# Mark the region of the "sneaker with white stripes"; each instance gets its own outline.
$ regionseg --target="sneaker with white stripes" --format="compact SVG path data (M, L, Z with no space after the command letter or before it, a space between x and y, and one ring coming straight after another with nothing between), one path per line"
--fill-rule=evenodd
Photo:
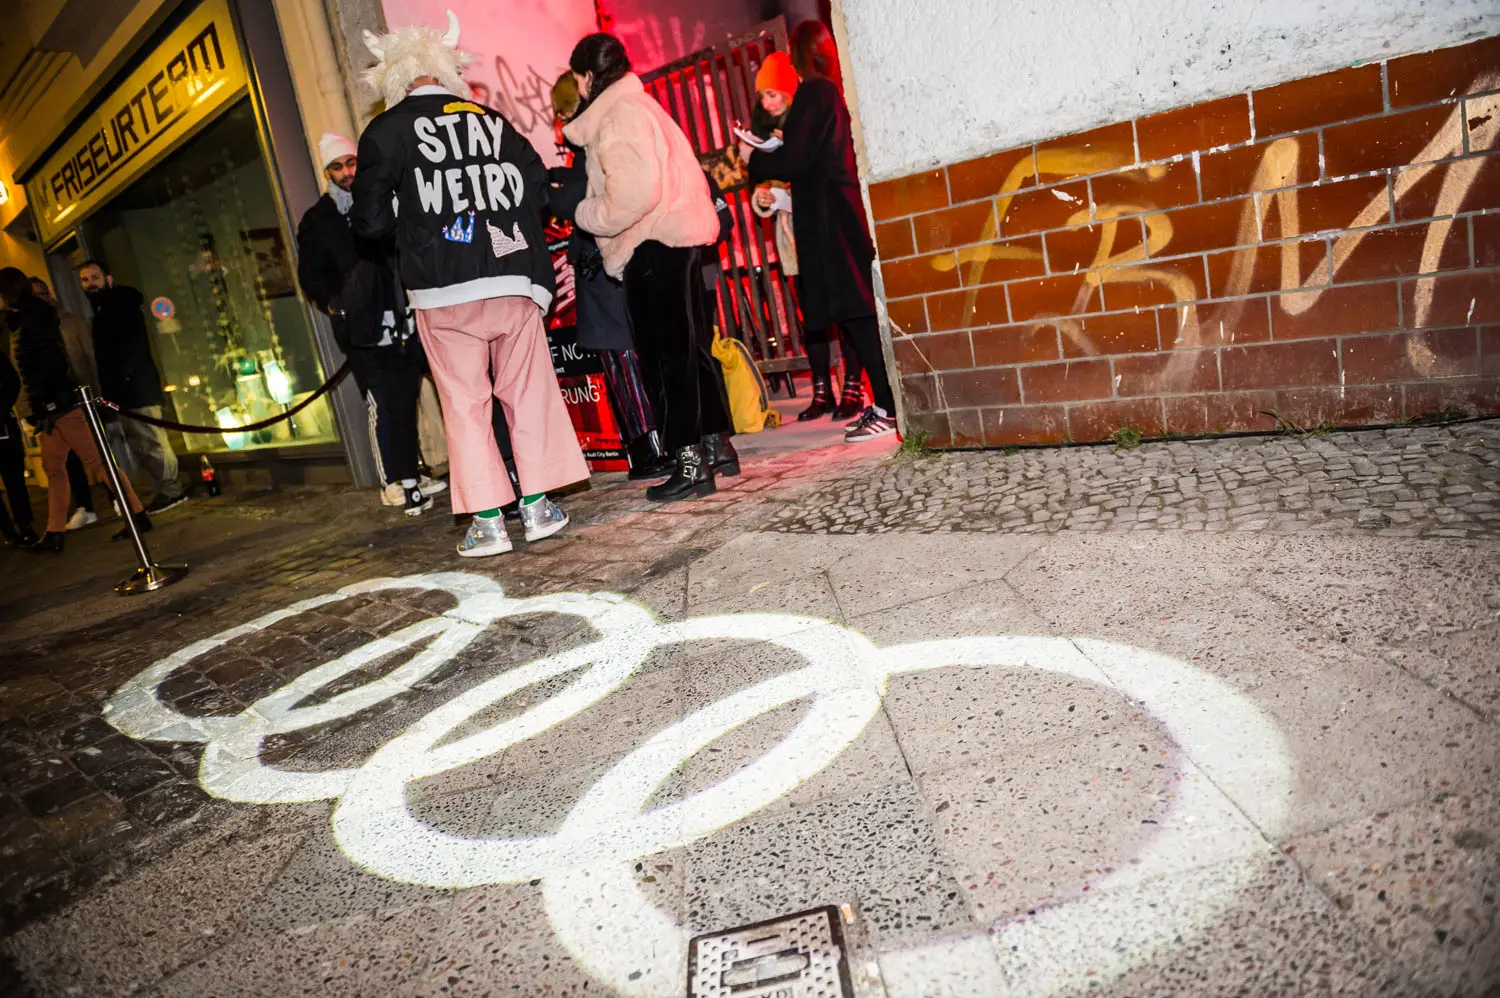
M859 420L852 426L846 430L845 437L846 442L857 442L877 438L896 433L898 428L895 420L884 414L874 406L868 406Z

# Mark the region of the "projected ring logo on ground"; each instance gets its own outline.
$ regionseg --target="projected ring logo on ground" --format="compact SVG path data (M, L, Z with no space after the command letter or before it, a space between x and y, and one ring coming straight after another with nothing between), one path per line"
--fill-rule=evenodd
M639 891L632 869L644 857L692 843L771 804L834 761L876 714L892 675L953 666L1033 668L1110 688L1158 719L1179 749L1176 802L1151 839L1115 872L1091 882L1089 895L992 926L988 940L945 940L901 951L889 958L937 982L963 946L993 945L1009 994L1051 994L1131 968L1216 918L1261 871L1289 806L1293 782L1281 736L1261 712L1231 687L1179 661L1127 646L1082 639L1004 636L939 640L878 648L857 632L826 621L783 614L740 614L664 622L618 595L565 593L514 600L490 579L460 572L366 581L304 601L195 643L152 665L121 688L105 706L104 717L121 732L138 739L203 743L199 782L223 800L265 804L336 800L331 829L343 853L364 870L395 880L444 888L540 880L552 929L581 965L622 994L680 995L689 933ZM418 820L404 804L407 784L495 755L570 719L624 688L656 647L713 639L769 642L806 663L699 709L661 730L618 760L579 798L552 834L525 838L473 838L451 834ZM294 616L354 596L404 588L451 593L457 605L311 669L234 716L191 717L164 704L156 693L174 672L217 648ZM438 706L355 766L316 772L279 769L260 762L261 740L354 715L411 689L459 654L495 620L546 613L579 617L597 632L596 640L510 668ZM681 800L646 810L653 793L675 770L721 736L771 710L802 699L811 705L781 742L730 776ZM473 717L536 684L575 674L559 693L486 728L449 741ZM408 649L416 652L380 677L314 704L298 704L339 678ZM1197 880L1182 872L1187 854L1196 868L1213 867L1190 907L1180 901ZM1259 829L1230 800L1257 802Z

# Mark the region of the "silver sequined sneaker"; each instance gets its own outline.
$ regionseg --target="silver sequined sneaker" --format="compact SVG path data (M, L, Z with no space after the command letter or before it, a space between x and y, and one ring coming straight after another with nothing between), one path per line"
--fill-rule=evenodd
M529 543L547 538L563 529L570 522L567 514L556 504L544 496L536 502L529 505L520 505L520 517L525 529L525 538Z
M457 553L464 557L486 557L510 552L513 548L505 527L504 517L483 518L474 516L464 537L457 546Z

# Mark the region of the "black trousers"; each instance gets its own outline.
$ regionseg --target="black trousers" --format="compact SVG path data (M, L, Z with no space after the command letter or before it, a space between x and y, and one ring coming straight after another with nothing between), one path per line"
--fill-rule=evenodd
M670 450L699 443L706 434L731 434L732 428L720 366L712 354L713 326L703 279L702 247L678 248L649 239L637 247L623 274L628 306L635 332L642 377L657 409L656 416L665 446Z
M34 528L34 517L25 478L25 452L19 425L13 417L6 414L0 417L0 480L3 484L10 510L6 511L6 504L0 502L0 535L8 537Z
M371 434L376 444L377 472L385 484L418 477L419 461L418 407L422 377L426 370L426 359L414 336L403 346L352 348L348 354L352 374L366 403Z
M846 348L852 346L854 355L868 374L875 405L892 417L895 413L894 395L889 381L876 318L874 314L854 319L841 320L838 324Z
M76 453L69 451L66 467L74 505L89 512L94 512L91 489L84 467Z
M831 346L836 326L831 325L817 328L807 328L804 332L804 342L809 362L810 372L815 382L829 383L831 379ZM863 367L857 352L852 346L847 335L842 337L842 356L845 381L862 378ZM800 300L801 292L801 279L799 275L792 278Z

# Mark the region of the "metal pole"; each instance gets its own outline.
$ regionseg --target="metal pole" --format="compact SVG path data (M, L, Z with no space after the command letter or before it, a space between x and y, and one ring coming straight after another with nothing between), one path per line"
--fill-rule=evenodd
M96 399L88 385L80 385L78 391L84 412L111 487L126 522L126 528L135 549L140 566L131 577L115 587L115 592L122 596L154 591L178 581L189 573L186 564L157 565L152 559L129 504L121 476L96 408Z

